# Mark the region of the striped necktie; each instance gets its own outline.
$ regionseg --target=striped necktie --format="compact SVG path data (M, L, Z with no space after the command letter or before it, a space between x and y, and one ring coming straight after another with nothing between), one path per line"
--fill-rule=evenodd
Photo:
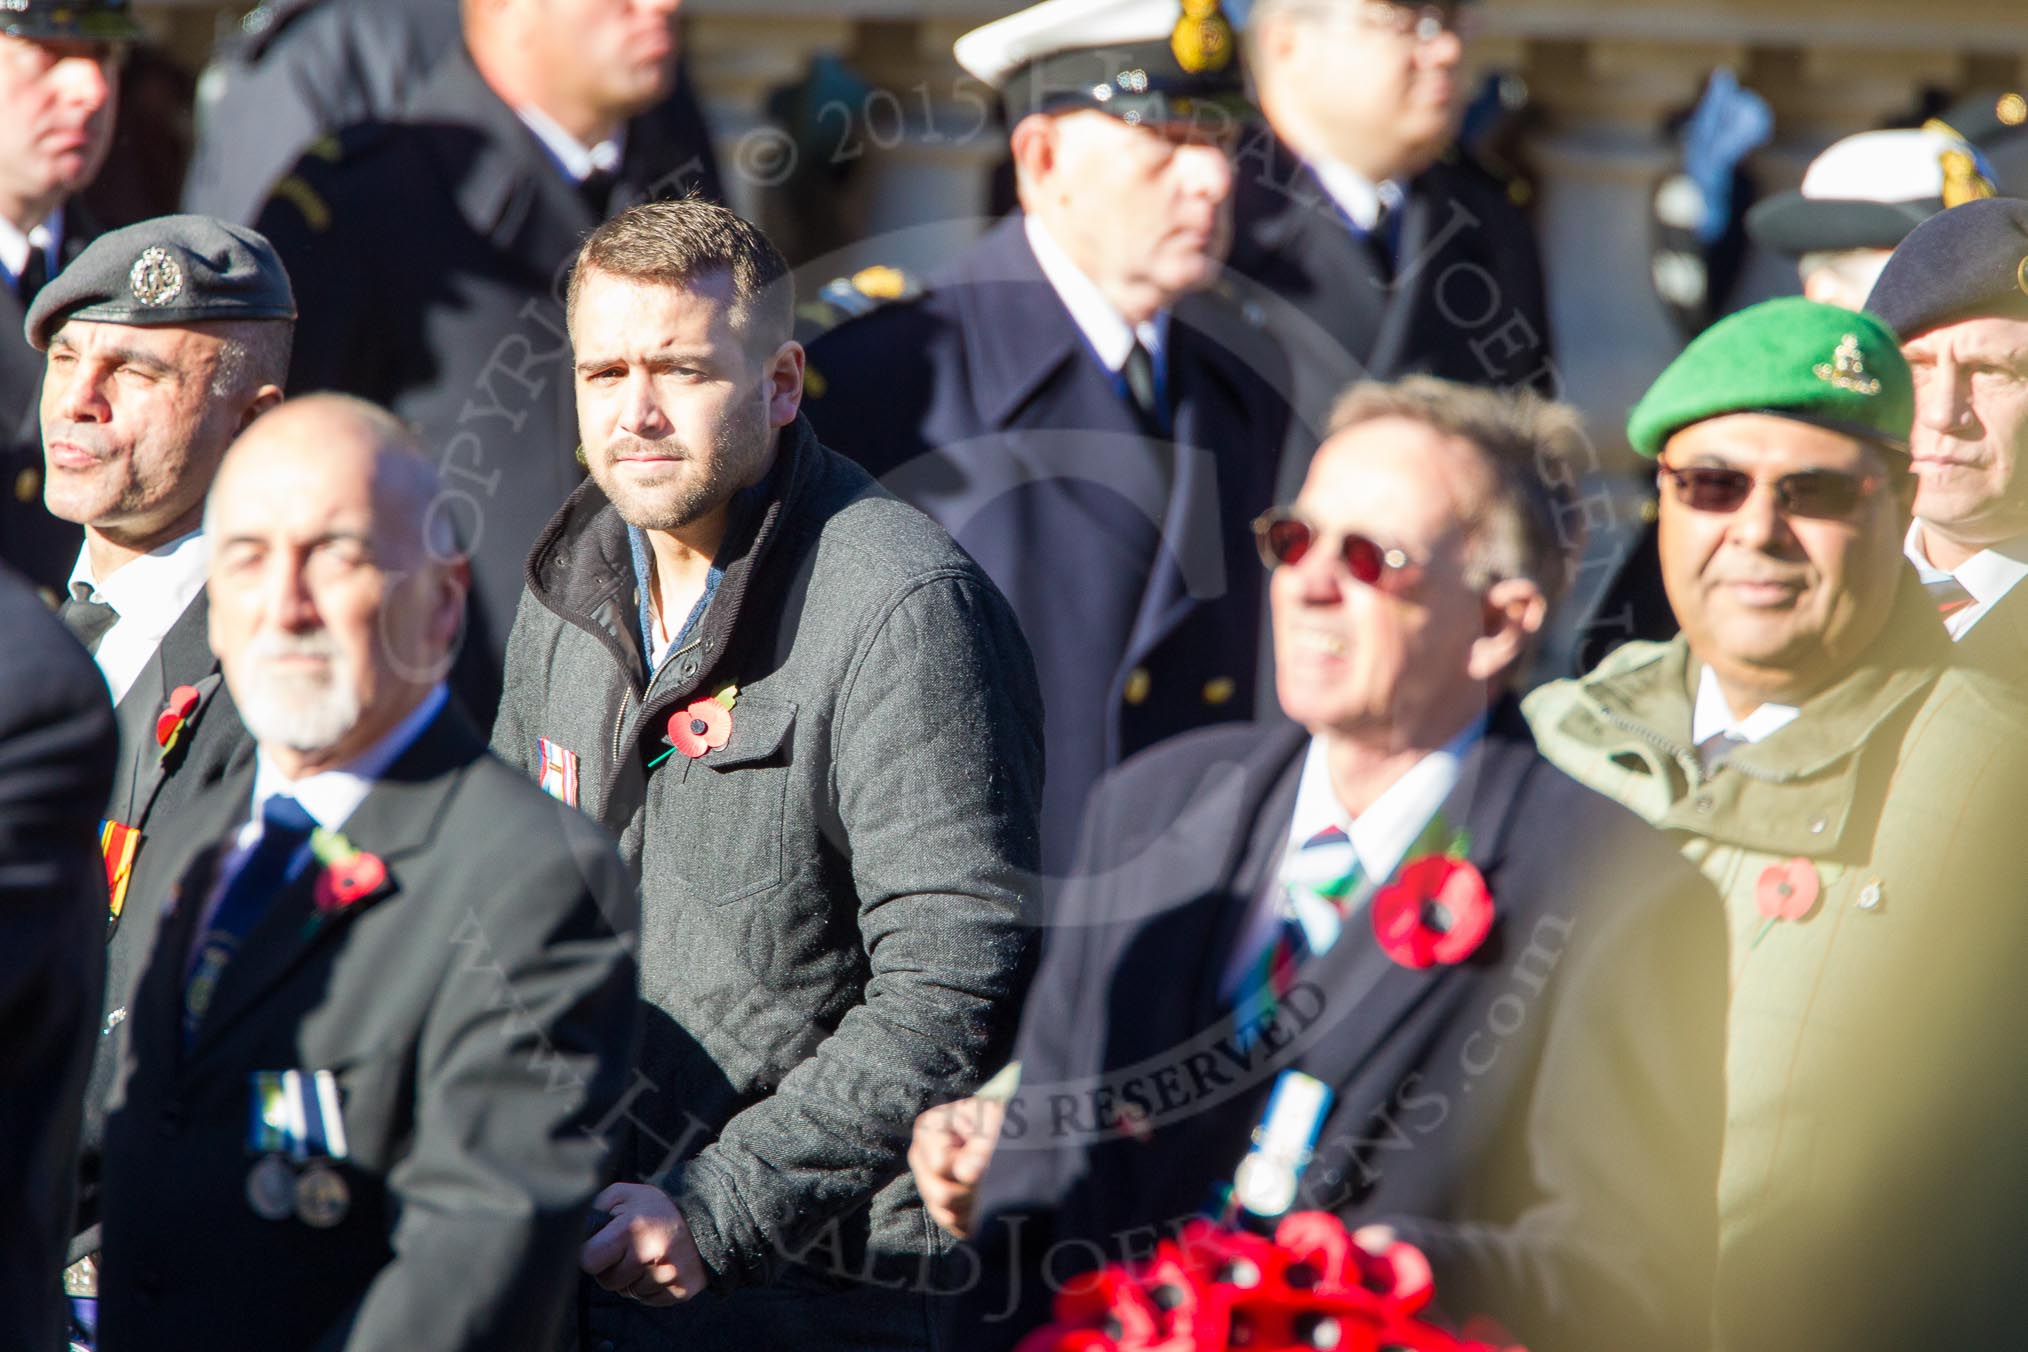
M1348 903L1357 891L1363 874L1351 839L1343 829L1333 824L1316 833L1285 861L1278 884L1277 921L1272 937L1238 985L1234 1005L1240 1025L1264 1026L1292 985L1305 959L1331 949L1342 932Z
M1946 573L1932 580L1925 581L1923 585L1941 617L1947 619L1977 603L1976 598L1951 574Z

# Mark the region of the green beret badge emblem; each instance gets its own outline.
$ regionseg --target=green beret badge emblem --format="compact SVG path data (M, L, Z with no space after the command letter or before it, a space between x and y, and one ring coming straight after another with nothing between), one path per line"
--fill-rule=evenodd
M1848 332L1836 348L1832 363L1819 363L1813 367L1814 376L1837 388L1868 396L1877 395L1881 390L1881 384L1866 371L1857 335Z
M182 267L168 251L157 245L144 250L130 270L130 289L136 301L147 307L164 306L175 300L184 290L184 277Z

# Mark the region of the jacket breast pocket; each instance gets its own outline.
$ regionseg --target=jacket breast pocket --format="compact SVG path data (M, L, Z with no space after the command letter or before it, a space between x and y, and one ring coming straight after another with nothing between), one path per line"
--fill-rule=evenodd
M696 897L714 904L727 904L779 886L784 875L785 812L792 770L792 735L796 710L793 702L740 698L732 710L732 727L726 745L684 765L681 780L662 809L650 813L650 830L670 833L661 850Z

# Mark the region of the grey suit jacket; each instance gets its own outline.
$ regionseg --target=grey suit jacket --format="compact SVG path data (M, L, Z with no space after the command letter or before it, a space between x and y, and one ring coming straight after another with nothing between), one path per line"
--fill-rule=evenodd
M317 913L312 865L275 897L226 970L190 1048L180 1045L184 959L223 854L248 811L253 772L246 768L191 805L190 830L142 864L129 914L159 922L152 957L128 1018L104 1157L101 1348L543 1349L553 1345L572 1286L589 1204L606 1177L606 1148L596 1129L618 1101L632 1047L636 992L632 945L638 910L608 836L495 761L456 712L445 711L376 785L342 829L354 844L385 861L387 884L333 915ZM331 1229L258 1217L246 1197L249 1081L256 1070L327 1069L336 1075L351 1156L338 1167L351 1193L348 1213Z
M254 745L239 718L208 641L208 591L200 590L171 628L116 707L122 742L122 753L107 817L142 829L144 846L159 834L149 824L169 819L182 805L252 759ZM156 724L173 690L186 684L199 691L200 703L167 755L156 741Z

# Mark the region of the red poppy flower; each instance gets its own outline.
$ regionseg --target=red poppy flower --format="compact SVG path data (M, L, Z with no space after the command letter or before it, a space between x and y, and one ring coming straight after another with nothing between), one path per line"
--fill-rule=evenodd
M702 757L707 751L724 747L729 739L732 727L731 712L715 698L705 698L696 701L671 716L667 726L667 737L673 747L692 759Z
M343 909L375 893L386 882L387 874L384 862L376 855L361 851L340 860L327 864L317 878L315 890L315 906L320 913L329 914Z
M1489 933L1494 917L1493 902L1483 876L1470 862L1445 855L1430 855L1407 863L1393 882L1376 891L1370 906L1375 936L1385 952L1399 964L1416 969L1460 963L1474 952Z
M1820 878L1810 860L1798 856L1782 863L1772 864L1763 870L1757 882L1755 895L1758 911L1770 920L1798 921L1808 916L1816 906L1821 890Z
M201 699L199 691L191 685L180 685L171 692L164 709L158 717L155 734L158 745L166 751L171 745L191 714L195 712Z

